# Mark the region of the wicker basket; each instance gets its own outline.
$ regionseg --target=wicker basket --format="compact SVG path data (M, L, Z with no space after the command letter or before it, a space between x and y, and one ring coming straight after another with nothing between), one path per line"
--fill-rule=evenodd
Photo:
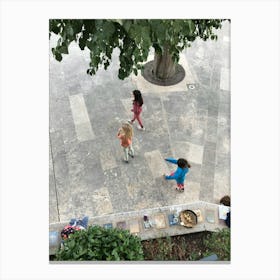
M193 226L197 224L197 216L195 212L191 210L182 210L184 211L180 212L180 224L188 228L192 228Z

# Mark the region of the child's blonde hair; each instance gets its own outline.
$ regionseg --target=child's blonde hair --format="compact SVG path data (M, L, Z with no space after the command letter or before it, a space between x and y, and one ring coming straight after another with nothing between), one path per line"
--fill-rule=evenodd
M133 135L133 129L131 125L127 123L123 124L122 125L122 129L124 133L125 138L128 139L132 139Z

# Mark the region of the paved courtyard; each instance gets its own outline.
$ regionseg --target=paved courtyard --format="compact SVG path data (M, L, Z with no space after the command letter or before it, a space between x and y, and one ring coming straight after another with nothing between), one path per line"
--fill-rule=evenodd
M89 62L89 52L81 52L77 46L71 45L69 54L64 57L62 62L58 62L50 55L49 133L50 137L49 192L49 223L66 222L71 218L86 215L92 217L202 201L218 204L220 198L225 195L230 195L230 25L226 22L218 33L218 41L205 41L198 40L182 54L180 61L186 72L186 78L177 85L165 87L153 85L144 80L141 75L129 77L122 81L118 79L118 51L114 52L113 61L107 71L100 69L93 78L85 73ZM123 152L116 134L122 122L131 119L132 100L129 93L136 88L142 91L144 102L142 118L147 131L138 131L135 125L133 142L136 156L127 164L123 162ZM172 171L177 167L163 160L167 157L186 157L192 166L186 180L185 193L179 193L174 188L176 182L164 180L162 175ZM52 37L51 48L55 41Z

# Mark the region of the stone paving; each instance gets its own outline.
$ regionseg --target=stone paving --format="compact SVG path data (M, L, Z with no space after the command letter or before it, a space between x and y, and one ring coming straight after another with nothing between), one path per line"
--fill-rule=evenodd
M84 216L95 217L113 215L122 215L129 212L141 213L147 209L161 208L198 202L217 203L222 196L230 194L230 32L229 23L225 23L222 29L218 31L219 40L206 42L198 40L182 54L180 61L186 72L186 78L177 85L165 87L153 85L144 80L141 75L129 77L123 81L118 79L118 51L114 52L113 62L107 71L100 69L96 75L92 77L86 74L89 58L87 51L81 52L77 46L71 45L69 54L64 57L62 62L56 62L50 53L50 71L49 126L50 142L49 225L68 222L71 218ZM116 135L121 123L131 118L132 114L130 110L132 101L129 93L136 88L142 90L144 101L142 119L147 131L138 131L135 124L133 144L136 156L127 164L122 161L123 153ZM175 182L164 180L162 175L172 171L177 167L164 161L165 157L186 157L192 166L186 180L185 193L179 193L174 188ZM51 38L52 47L56 38Z

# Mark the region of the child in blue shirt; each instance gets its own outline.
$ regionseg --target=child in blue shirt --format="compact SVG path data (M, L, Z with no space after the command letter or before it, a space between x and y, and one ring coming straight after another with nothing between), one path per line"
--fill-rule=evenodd
M187 160L182 158L179 158L178 160L171 158L166 158L165 160L174 164L177 164L178 166L178 167L175 172L173 172L168 176L169 175L164 175L166 180L172 180L172 179L176 180L177 184L176 190L183 192L184 190L184 183L185 177L191 167L191 166Z

